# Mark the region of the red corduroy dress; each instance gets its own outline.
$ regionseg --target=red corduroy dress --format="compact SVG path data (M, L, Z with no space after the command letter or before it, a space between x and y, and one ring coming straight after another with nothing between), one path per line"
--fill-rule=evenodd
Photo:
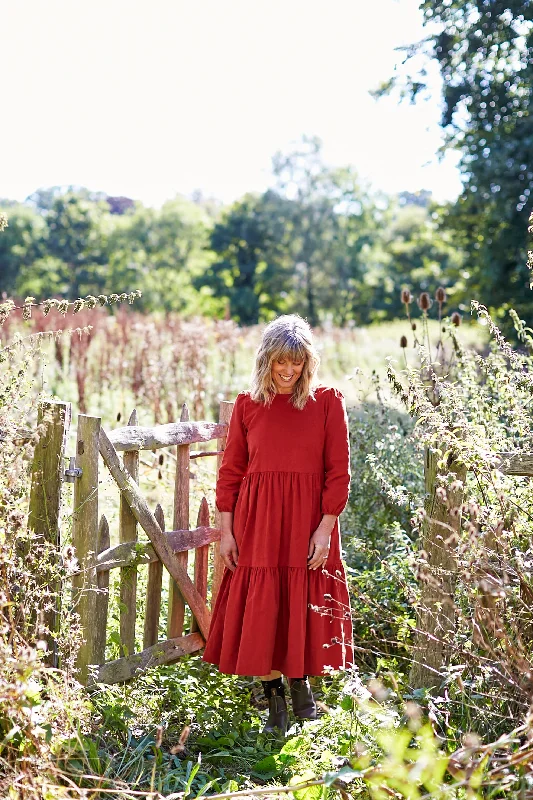
M343 394L334 388L319 386L301 411L292 406L289 394L275 394L271 406L253 401L248 392L241 392L236 398L230 422L225 450L216 487L216 504L219 511L233 511L233 530L239 553L235 572L225 569L202 660L215 664L225 673L258 676L278 670L289 677L324 674L326 666L338 669L353 663L351 613L344 569L340 557L340 534L337 520L332 533L329 556L323 569L309 570L307 564L309 541L325 513L339 516L347 503L350 480L348 424Z

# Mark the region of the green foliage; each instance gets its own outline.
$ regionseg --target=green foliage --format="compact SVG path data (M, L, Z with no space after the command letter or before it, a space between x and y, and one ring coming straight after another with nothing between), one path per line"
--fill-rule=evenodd
M443 107L442 126L446 134L446 145L460 150L464 186L461 196L442 221L453 237L454 244L466 253L465 277L470 297L475 296L493 309L504 306L516 308L520 315L531 312L526 263L526 224L532 208L533 168L533 127L531 109L533 78L533 11L530 3L497 1L480 3L469 0L445 0L434 2L428 0L420 4L428 30L426 36L417 44L406 48L407 61L412 67L412 72L401 90L413 100L427 89L428 60L435 60L442 76ZM394 80L384 90L390 90Z
M387 391L374 375L375 402L363 399L361 406L350 412L351 470L354 477L347 506L341 521L352 607L355 640L357 644L356 660L365 671L394 667L402 673L407 656L414 619L412 605L417 589L411 567L415 549L411 529L411 519L421 500L423 492L423 461L412 435L413 425L409 418L394 409ZM360 378L361 390L366 382Z
M14 293L21 270L25 268L27 264L33 264L38 257L38 241L45 233L46 226L43 220L32 208L20 205L9 208L9 224L7 224L7 216L0 214L5 220L4 228L0 225L0 272L1 277L0 289L10 295ZM31 294L34 292L24 292L24 294Z
M459 277L460 254L438 230L433 217L441 211L423 194L401 193L397 199L371 195L351 168L333 168L324 162L320 140L312 137L287 153L277 153L273 160L272 187L260 195L247 194L225 210L178 196L156 210L123 198L113 198L78 187L40 189L23 204L8 204L11 221L0 242L0 291L21 296L60 296L70 299L87 294L107 294L134 284L143 292L138 307L144 311L177 311L190 317L199 314L231 318L246 326L292 310L306 316L312 324L331 322L343 326L353 322L360 324L398 316L398 285L438 279L450 288Z
M259 196L247 195L231 207L214 227L210 240L210 248L218 258L205 272L196 278L195 285L199 290L208 286L215 297L228 298L230 317L244 325L257 324L260 318L266 318L274 312L280 312L291 287L291 263L287 252L289 248L288 231L285 223L288 202L271 190Z

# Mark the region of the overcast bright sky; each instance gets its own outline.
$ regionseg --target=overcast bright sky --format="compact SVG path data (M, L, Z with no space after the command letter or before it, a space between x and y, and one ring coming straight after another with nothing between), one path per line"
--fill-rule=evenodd
M38 187L73 184L158 204L179 192L187 194L197 189L226 201L268 186L272 155L306 134L321 136L327 161L335 165L352 164L373 188L388 191L431 189L437 199L454 199L461 187L454 154L439 164L435 153L441 141L439 79L435 73L433 99L414 107L395 99L373 100L367 92L389 76L400 57L393 49L424 36L418 0L143 0L19 0L3 3L0 27L1 127L0 197L23 199Z

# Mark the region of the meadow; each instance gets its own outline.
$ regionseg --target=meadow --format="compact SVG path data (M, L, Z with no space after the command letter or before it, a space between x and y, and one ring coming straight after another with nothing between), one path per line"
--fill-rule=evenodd
M409 323L401 320L360 329L325 327L315 330L322 361L321 380L343 389L350 412L353 481L348 505L340 520L355 632L356 668L345 673L313 679L322 714L316 722L292 725L285 741L260 733L266 707L258 681L223 674L191 654L172 666L152 669L127 684L80 689L72 668L77 645L75 612L66 608L63 624L64 678L58 682L41 669L39 658L19 678L18 695L41 723L24 735L6 731L18 750L47 765L38 779L8 747L7 775L30 783L17 797L50 796L183 798L261 791L275 793L294 783L303 786L293 794L299 800L349 794L382 800L384 788L403 797L475 797L478 785L489 791L500 785L492 776L497 758L524 756L513 714L524 716L528 689L517 686L517 664L507 652L487 654L473 654L469 610L480 586L461 576L456 600L460 620L456 652L431 691L409 685L424 555L419 546L420 511L424 502L424 450L459 411L470 414L472 429L465 438L465 450L472 450L472 438L509 435L510 420L501 418L508 398L521 405L514 373L504 379L507 364L486 336L492 324L485 314L455 330L456 344L447 332L437 361L435 348L442 330L435 320L418 319L418 340L431 345L433 368L451 368L442 378L442 403L433 412L444 416L428 423L427 390ZM232 399L247 383L261 327L241 328L231 321L141 314L118 307L113 314L90 308L68 316L34 314L25 321L11 315L2 332L5 343L33 334L25 359L24 424L33 425L37 398L50 395L73 403L75 431L77 412L99 415L107 430L124 424L135 406L141 425L178 420L182 403L187 403L191 419L216 420L220 399ZM152 509L158 502L170 516L175 465L173 447L163 454L142 453L139 484ZM204 494L214 509L214 459L197 459L191 473L191 521ZM505 569L517 571L516 551L530 507L527 485L519 479L514 502L522 508L509 532L509 554ZM104 470L99 491L114 543L117 539L118 491ZM112 581L106 658L116 658L120 653L118 584ZM460 574L479 562L480 524L459 549ZM506 623L527 620L511 582L508 589ZM478 491L479 469L467 483L471 505L493 490ZM68 548L72 502L67 488L62 536ZM143 615L146 573L139 569L138 619ZM485 496L484 524L496 525L492 498ZM516 354L518 377L529 363L526 356ZM166 638L166 614L161 613L160 638ZM513 771L513 788L524 782L521 773ZM142 632L137 628L137 648L142 649ZM394 380L403 381L403 389L394 392ZM476 519L465 513L470 530ZM523 635L515 629L515 648Z

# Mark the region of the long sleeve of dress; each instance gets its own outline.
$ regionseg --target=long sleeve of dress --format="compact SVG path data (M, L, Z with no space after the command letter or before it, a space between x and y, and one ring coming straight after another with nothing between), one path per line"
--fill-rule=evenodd
M325 479L321 501L321 513L338 516L344 509L348 500L351 476L350 467L349 432L346 408L343 394L338 389L331 389L327 411L325 427L324 459Z
M243 421L243 407L244 395L239 394L235 402L230 420L226 444L216 486L216 507L221 512L225 511L233 512L235 507L241 483L246 471L248 463L248 448L245 429Z

